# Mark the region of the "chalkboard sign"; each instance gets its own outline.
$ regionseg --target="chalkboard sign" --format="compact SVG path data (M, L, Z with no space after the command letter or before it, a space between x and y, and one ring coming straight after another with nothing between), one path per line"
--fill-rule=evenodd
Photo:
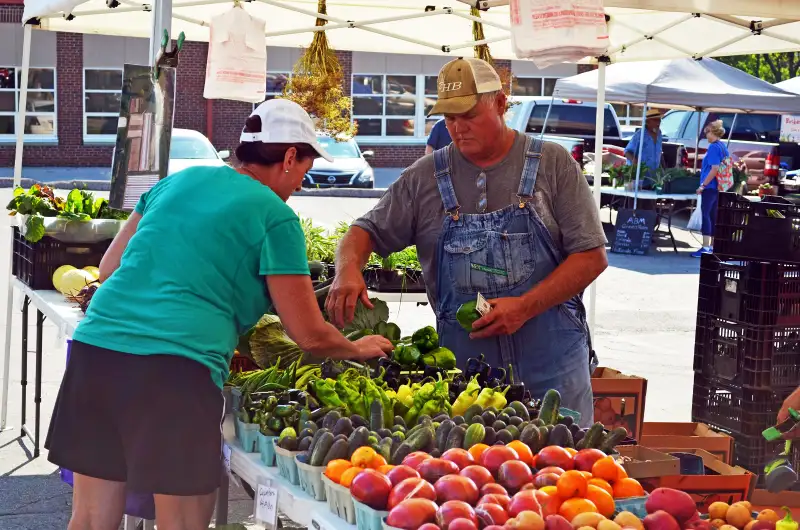
M617 215L614 238L611 248L611 252L624 254L645 255L649 252L656 221L656 212L652 210L642 210L620 209Z

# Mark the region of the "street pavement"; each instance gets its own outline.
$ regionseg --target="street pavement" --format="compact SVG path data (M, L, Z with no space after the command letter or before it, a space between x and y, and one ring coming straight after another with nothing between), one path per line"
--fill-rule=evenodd
M673 228L679 245L679 253L675 254L667 238L657 237L658 246L647 256L623 256L609 253L610 266L597 283L597 310L595 344L602 365L648 378L645 418L649 421L689 421L691 412L692 366L699 262L688 255L698 245L693 235L680 228ZM0 433L0 530L58 530L66 527L71 507L71 489L59 481L58 470L46 460L46 452L32 460L32 443L20 438L21 397L20 393L21 301L18 296L13 302L12 353L8 418L9 429ZM291 197L289 203L301 216L309 217L322 226L331 228L341 221L351 221L368 210L377 199L314 197ZM65 340L51 324L45 325L42 375L42 440L46 431L65 364ZM392 319L407 332L433 322L433 313L429 307L406 303L390 305ZM252 509L252 502L241 489L232 486L229 522L248 522ZM28 374L28 413L30 419L33 406L33 359L30 355ZM0 230L0 248L10 251L9 230ZM4 312L1 324L5 324L6 288L0 288L0 308ZM0 259L0 278L8 278L8 259ZM0 205L10 201L11 189L0 190ZM33 349L35 318L32 311L29 348Z

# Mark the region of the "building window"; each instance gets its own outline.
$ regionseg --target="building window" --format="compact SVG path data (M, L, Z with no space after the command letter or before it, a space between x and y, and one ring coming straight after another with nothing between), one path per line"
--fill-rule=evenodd
M358 125L358 136L375 137L416 137L423 136L424 126L420 117L422 113L422 89L418 86L424 76L408 75L386 75L354 74L352 78L352 118Z
M55 68L29 68L25 124L24 131L26 138L47 140L56 139L57 135ZM21 83L21 69L17 67L8 67L0 66L0 138L7 139L15 137L16 131L16 114L19 102Z
M512 85L512 95L517 96L552 96L558 78L552 77L514 77Z
M115 141L117 132L121 98L123 69L84 69L84 141Z
M642 106L622 104L612 104L617 114L620 124L623 125L632 126L641 125L642 119Z

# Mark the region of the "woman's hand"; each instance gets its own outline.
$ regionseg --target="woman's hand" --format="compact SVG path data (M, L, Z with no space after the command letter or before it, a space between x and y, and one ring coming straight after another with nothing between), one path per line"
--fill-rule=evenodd
M704 186L701 185L701 186L697 188L696 193L696 194L701 195L704 189L705 189Z
M379 357L386 357L394 348L393 344L383 336L377 335L369 335L352 342L359 350L358 356L355 360L361 361Z

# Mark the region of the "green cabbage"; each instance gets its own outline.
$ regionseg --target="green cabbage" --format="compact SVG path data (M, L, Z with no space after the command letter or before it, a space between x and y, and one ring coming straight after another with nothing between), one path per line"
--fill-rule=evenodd
M248 356L262 369L274 366L280 357L280 368L285 369L298 359L304 356L303 350L293 341L288 336L278 316L266 313L259 321L240 341L240 347L245 343L248 348L247 352L239 349L240 353Z

